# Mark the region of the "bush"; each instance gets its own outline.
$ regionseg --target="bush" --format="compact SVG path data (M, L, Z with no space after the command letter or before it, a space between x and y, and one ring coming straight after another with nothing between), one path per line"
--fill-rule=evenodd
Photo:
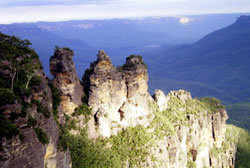
M48 109L48 108L43 106L40 102L41 101L35 100L33 98L32 103L33 105L34 103L37 107L37 111L38 113L42 113L43 114L45 118L49 118L51 114L51 113Z
M73 52L73 50L67 47L64 47L63 49L68 51Z
M50 88L52 93L53 109L53 115L55 120L58 121L58 108L61 102L61 95L58 89L55 87L54 86L50 81L48 84Z
M225 108L218 99L217 99L213 97L203 97L205 98L201 98L200 101L206 105L204 106L206 106L210 113L214 113L220 111L220 110Z
M90 116L91 112L91 111L88 106L87 104L83 103L82 105L75 109L74 113L71 115L74 116L84 115L86 119L86 123L87 122Z
M25 86L24 85L20 85L14 84L14 91L16 95L22 98L23 97L29 97L32 93L32 92L31 88L25 88Z
M36 119L31 116L29 116L27 123L28 126L30 127L34 127L37 123Z
M18 81L15 82L16 85L23 85L25 88L25 85L28 79L27 77L27 73L25 69L20 69L18 74L17 75Z
M51 114L47 107L42 106L44 105L39 105L37 108L37 112L40 113L42 113L43 114L45 118L49 118Z
M90 140L87 135L86 130L82 130L81 134L75 136L68 133L65 129L60 129L64 131L60 133L60 138L59 143L60 147L64 149L69 148L72 160L73 168L85 167L90 168L111 168L109 167L119 168L124 167L127 160L130 167L140 166L140 164L146 161L148 156L150 156L150 146L153 142L151 135L143 126L137 126L132 128L132 127L122 131L116 136L115 135L108 139L98 139L95 141Z
M127 128L118 133L118 135L114 135L109 139L106 140L106 144L111 144L111 152L121 160L120 163L120 167L124 167L124 164L127 160L129 164L129 167L140 167L140 164L146 162L147 159L150 154L150 147L154 144L153 135L147 129L142 126L137 126L135 127L131 127Z
M242 130L239 137L239 141L237 145L236 162L236 166L234 167L239 168L244 168L249 167L250 163L250 159L249 161L250 155L250 136L249 132L245 131Z
M5 79L2 77L0 77L0 87L3 88L7 88L11 85L11 81L7 79Z
M42 144L48 144L49 142L49 140L46 133L42 130L44 129L42 129L38 127L39 128L34 128L35 134L36 132L37 137Z
M114 155L110 149L104 147L105 144L100 142L96 142L96 143L88 139L85 132L81 134L83 135L79 136L65 135L65 133L63 137L64 138L64 145L69 147L70 152L72 160L72 167L75 168L108 168L112 167L114 168L118 168L122 167L120 161L121 157Z
M22 106L21 114L19 116L24 118L24 116L25 118L27 114L27 110L32 107L32 104L27 103L23 103Z
M17 98L13 92L14 91L9 90L11 89L5 88L0 88L0 106L8 104L13 104L16 99L17 101Z
M187 163L187 168L197 168L197 166L195 162L194 161L190 161L190 159Z
M5 118L1 113L0 116L0 139L2 139L4 137L11 138L11 137L19 134L19 131L16 125L12 123L9 119Z
M131 55L125 59L127 60L135 58L138 58L139 60L138 64L139 63L145 65L144 61L143 60L142 56L138 55Z
M41 84L42 80L43 79L39 76L36 75L32 77L29 84L30 87L39 86Z

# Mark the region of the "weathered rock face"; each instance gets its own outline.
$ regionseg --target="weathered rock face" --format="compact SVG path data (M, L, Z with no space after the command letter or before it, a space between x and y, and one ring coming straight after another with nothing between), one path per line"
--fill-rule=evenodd
M52 82L56 88L60 91L61 97L61 103L59 107L59 122L62 123L64 119L64 114L70 115L74 112L75 108L82 104L83 90L82 85L81 85L76 73L75 66L72 60L73 55L73 51L69 49L65 48L59 48L55 50L54 56L51 57L50 62L50 69L51 73L54 77L52 81Z
M86 141L86 137L80 139L89 143L94 139L93 145L98 141L102 141L95 149L103 151L111 151L110 160L117 156L119 159L115 160L117 167L138 167L177 168L182 167L193 168L208 167L229 168L234 167L235 161L236 145L227 141L226 133L227 129L225 123L228 117L226 111L216 102L213 106L209 105L214 99L204 101L192 98L190 93L184 90L172 91L168 95L157 89L152 99L148 91L148 79L147 68L140 56L129 56L122 67L114 67L109 57L104 51L100 50L96 60L84 74L81 84L76 74L75 68L72 58L74 53L70 50L57 48L50 62L51 75L55 75L52 82L59 91L61 96L61 101L58 109L59 113L59 121L69 132L66 137L71 135L78 136L87 136L91 138ZM48 168L72 168L70 153L58 150L59 130L52 114L53 103L51 90L48 86L48 81L41 68L34 72L35 80L30 80L30 87L25 88L23 84L15 89L19 91L15 93L21 95L18 100L8 86L2 86L4 81L10 81L16 71L5 69L12 66L10 61L0 60L0 70L1 84L0 93L10 100L1 99L4 103L0 102L0 121L11 128L13 133L11 137L1 135L0 163L0 167L6 168L10 167L17 168L25 167ZM82 104L83 90L87 96L91 114L83 110L86 104ZM69 123L65 122L64 116L68 116L68 120L77 122L76 130L67 127ZM119 156L121 148L133 149L133 155L129 155L127 151ZM79 115L72 115L77 106L80 110ZM102 153L95 155L99 151L92 150L94 156L103 157ZM11 121L18 128L19 132L15 132L14 126L9 123ZM87 129L87 135L78 133ZM29 87L28 77L24 81ZM129 159L137 162L132 164ZM23 57L16 60L22 61ZM128 141L122 135L126 135ZM120 157L126 158L126 160L121 159ZM80 156L85 156L86 152ZM14 97L12 101L11 95Z
M147 91L148 87L147 84L148 78L146 66L144 65L142 60L140 57L132 56L127 59L126 64L119 68L115 68L112 64L109 57L105 52L101 50L97 56L97 61L96 61L90 65L92 66L88 69L83 77L83 83L85 88L87 88L86 92L89 97L88 103L92 110L93 117L90 121L90 123L94 124L94 120L98 125L97 132L94 133L94 129L90 130L90 136L94 137L100 135L104 137L109 137L113 134L115 134L120 130L125 127L138 125L138 124L147 125L148 121L146 116L150 113L150 109L148 107L148 101L152 101L152 99ZM94 128L89 123L89 129Z
M154 100L157 104L159 108L160 111L166 110L168 106L168 99L166 99L170 97L166 97L163 91L159 90L156 90L153 96Z
M47 84L48 82L42 70L39 71L35 74L40 77L41 81L39 85L34 87L31 94L26 97L26 103L30 105L22 112L26 115L16 118L13 123L16 125L19 130L19 134L17 136L13 136L11 139L5 138L1 139L1 145L2 149L0 152L1 159L0 162L0 167L5 168L24 168L22 167L53 168L57 167L66 168L71 168L71 160L69 155L65 152L61 152L57 150L57 147L59 135L59 131L55 121L52 114L52 97L50 89ZM22 105L17 103L17 104L6 105L9 107L4 108L5 117L9 118L13 113L17 113L19 110L19 115L23 109ZM44 110L48 110L46 116L41 112L39 108L43 108ZM44 145L41 141L41 138L44 138L48 140ZM42 134L39 129L43 131L46 137L38 137ZM31 100L41 103L37 104L32 104ZM31 119L29 118L33 118L33 125L30 125ZM61 165L61 160L68 160L62 164Z
M206 111L199 113L202 115L192 114L188 114L188 124L185 126L181 126L176 127L176 135L172 135L164 138L164 139L157 142L161 148L155 149L155 156L160 159L161 165L157 165L160 167L167 167L171 168L180 167L219 167L217 168L225 167L229 168L234 167L235 163L235 156L236 150L235 145L228 142L225 135L226 129L226 122L225 122L228 117L226 112L223 108L217 111L210 114ZM192 100L190 93L180 90L168 94L165 99L168 101L174 98L188 104L188 100ZM165 109L165 103L159 103L159 97L164 100L162 92L158 90L155 94L157 98L158 97L156 102L160 109ZM172 109L174 107L170 105ZM162 152L157 152L160 150Z
M0 83L0 103L0 122L1 126L0 133L0 168L53 168L57 167L66 168L71 168L71 159L67 152L58 151L57 148L59 137L59 130L52 114L52 94L48 84L48 80L43 71L38 57L34 51L28 47L29 43L28 41L22 41L15 37L11 37L0 33ZM66 161L62 164L61 164L62 160Z
M235 155L236 150L234 144L228 144L225 136L227 115L225 109L220 109L212 113L205 108L201 101L193 99L190 93L183 90L170 92L167 96L161 91L157 89L152 99L148 92L148 77L146 65L143 62L141 57L137 56L132 56L128 57L125 64L121 67L115 68L112 64L109 57L103 50L98 52L97 59L86 72L83 78L83 82L86 93L89 97L88 102L92 110L92 118L88 123L88 137L93 138L100 136L108 138L112 135L116 135L122 129L129 127L134 127L140 125L144 126L150 132L155 131L159 132L159 128L162 124L169 127L172 132L170 135L166 132L161 139L154 134L152 137L156 143L147 146L151 146L150 152L157 161L153 161L149 158L144 164L141 164L142 167L160 167L164 168L189 167L234 167ZM166 114L170 115L165 120L159 120L158 126L152 126L153 119L159 117L165 117ZM152 108L153 103L156 107ZM155 110L160 112L155 113ZM164 113L160 114L161 110Z

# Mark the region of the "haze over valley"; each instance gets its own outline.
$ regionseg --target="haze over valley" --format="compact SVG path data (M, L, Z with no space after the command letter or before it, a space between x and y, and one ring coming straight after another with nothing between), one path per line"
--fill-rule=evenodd
M216 168L248 168L250 164L250 17L250 2L243 0L213 0L207 1L181 0L107 0L66 0L50 0L39 1L23 0L17 1L0 1L0 39L0 168L21 168L25 167L44 168L171 168Z

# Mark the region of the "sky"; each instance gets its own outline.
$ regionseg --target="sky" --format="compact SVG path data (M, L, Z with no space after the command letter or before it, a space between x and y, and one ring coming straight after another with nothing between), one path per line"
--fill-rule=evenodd
M16 22L24 22L47 21L61 21L66 20L89 19L121 18L145 17L150 16L177 16L205 14L224 13L250 13L250 0L0 0L0 24L6 24Z

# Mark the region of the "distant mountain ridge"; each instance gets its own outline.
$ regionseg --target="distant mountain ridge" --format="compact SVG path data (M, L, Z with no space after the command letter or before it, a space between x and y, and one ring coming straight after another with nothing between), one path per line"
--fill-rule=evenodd
M213 31L231 24L241 14L222 14L218 15L213 15L188 16L170 17L154 17L130 19L118 19L96 20L82 20L55 22L18 23L7 25L0 25L0 32L11 35L15 35L24 39L26 38L31 40L32 46L38 53L44 66L46 74L49 75L48 62L55 45L62 47L69 47L73 49L75 54L74 59L76 63L77 73L82 74L92 60L95 59L95 54L98 49L104 49L112 58L114 64L117 65L121 64L126 57L131 54L139 54L152 49L160 50L159 46L171 46L177 44L194 42L196 41L205 35ZM180 23L182 18L189 18L184 22Z
M76 52L76 53L78 60L77 62L82 62L82 65L86 64L86 67L90 61L91 62L92 59L87 56L92 55L94 55L96 50L96 49L85 42L80 40L74 39L68 39L64 37L40 28L36 25L34 24L30 24L22 23L22 24L0 25L0 32L2 32L6 34L18 36L23 38L24 39L29 39L32 43L32 47L37 51L40 56L41 61L44 67L46 74L49 75L49 59L54 50L55 46L67 47L66 46L73 48ZM81 57L80 53L85 56ZM81 59L83 58L84 60Z
M222 95L218 97L229 103L243 101L249 101L250 99L250 55L250 16L241 16L235 23L227 27L209 34L194 44L164 49L159 53L154 53L156 58L150 62L150 75L177 81L188 82L198 82L213 87L213 88L221 91ZM144 57L148 59L151 57L152 53ZM231 95L227 98L223 97L225 95ZM205 96L198 93L196 96ZM211 93L204 93L208 95Z
M132 55L127 58L125 64L119 67L113 66L110 58L102 49L98 52L96 61L92 62L89 68L85 72L81 81L77 76L73 59L73 51L69 48L62 48L56 47L54 54L50 59L50 69L53 79L49 80L45 75L38 56L33 49L29 48L30 42L26 40L21 40L14 36L8 36L0 33L0 157L0 164L2 168L36 167L41 168L77 168L81 167L94 168L107 168L111 167L120 168L132 167L136 168L169 167L238 167L245 167L249 163L249 136L246 131L226 124L228 117L226 110L217 98L209 98L195 99L186 90L172 91L166 95L158 89L152 97L148 92L148 78L147 67L141 56Z

